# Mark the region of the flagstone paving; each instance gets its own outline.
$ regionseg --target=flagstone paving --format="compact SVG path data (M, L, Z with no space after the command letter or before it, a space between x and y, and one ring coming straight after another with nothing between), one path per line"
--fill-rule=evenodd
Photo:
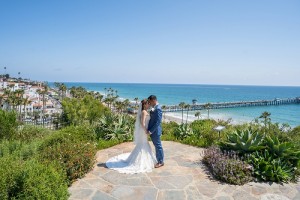
M133 143L124 143L98 152L96 156L96 163L94 169L83 178L75 181L69 189L70 195L70 200L138 200L142 199L149 200L245 200L300 200L300 183L292 184L256 183L252 182L242 186L237 186L225 184L212 179L209 176L201 162L201 158L203 149L164 140L163 145L165 153L165 166L154 170L150 173L134 174L121 174L113 170L107 169L105 165L106 160L111 157L123 153L130 152L134 147Z

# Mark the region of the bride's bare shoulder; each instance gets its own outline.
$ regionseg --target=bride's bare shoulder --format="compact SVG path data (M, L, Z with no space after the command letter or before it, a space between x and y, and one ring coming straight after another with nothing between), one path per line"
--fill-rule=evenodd
M148 115L148 112L145 110L144 110L141 112L145 115Z

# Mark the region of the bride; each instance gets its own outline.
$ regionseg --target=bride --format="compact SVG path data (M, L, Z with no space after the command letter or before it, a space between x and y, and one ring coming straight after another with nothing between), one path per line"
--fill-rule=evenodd
M136 146L131 153L125 153L111 158L105 163L108 168L116 170L121 173L130 173L128 174L147 172L151 172L156 162L156 158L154 156L151 148L148 141L147 133L147 129L150 118L150 116L147 111L149 107L148 101L145 99L140 102L136 120L134 134L134 142Z

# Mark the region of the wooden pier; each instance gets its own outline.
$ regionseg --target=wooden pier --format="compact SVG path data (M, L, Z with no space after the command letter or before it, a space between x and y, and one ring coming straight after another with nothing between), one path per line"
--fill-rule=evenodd
M218 109L229 108L246 107L261 106L273 106L291 104L300 104L300 97L283 99L276 98L272 100L262 100L250 101L230 102L225 102L219 103L221 102L215 103L207 103L190 105L190 107L188 108L184 108L183 111L187 111L187 110L191 111L196 110ZM182 108L177 105L164 106L166 107L162 110L165 112L177 112L182 111Z

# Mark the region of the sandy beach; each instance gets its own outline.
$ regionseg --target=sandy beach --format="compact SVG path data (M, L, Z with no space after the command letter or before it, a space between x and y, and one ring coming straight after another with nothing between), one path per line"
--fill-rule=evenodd
M221 120L225 121L230 120L230 123L235 125L238 124L248 123L252 121L253 120L231 118L231 117L225 114L219 113L213 113L212 115L211 113L209 118L212 119L217 120L215 121ZM167 123L172 121L178 123L179 125L182 121L182 117L181 113L164 113L163 118L163 122L165 122ZM191 114L189 114L187 122L190 123L198 119L198 118ZM202 114L202 115L199 119L208 119L208 118L207 114ZM183 121L185 124L187 116L185 112L183 115Z

